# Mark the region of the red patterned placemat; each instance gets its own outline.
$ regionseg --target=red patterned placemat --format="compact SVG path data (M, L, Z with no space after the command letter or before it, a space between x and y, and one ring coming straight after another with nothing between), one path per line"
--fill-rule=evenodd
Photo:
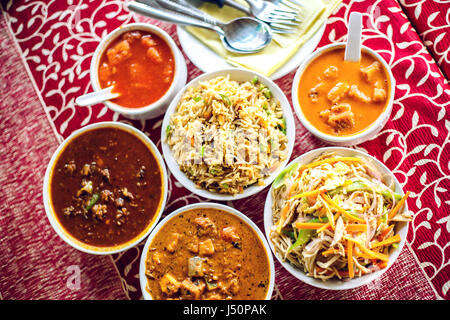
M430 52L437 63L440 67L444 75L448 80L450 76L450 0L400 0L401 7L407 15L414 27L417 31L424 44Z
M58 143L48 119L24 67L22 60L12 38L8 34L5 20L0 16L0 142L0 183L2 187L0 194L0 299L127 299L126 293L121 286L121 279L110 257L87 255L66 245L52 229L45 215L41 192L44 173L48 162ZM77 288L77 282L72 280L76 274L80 275L80 285L84 290L71 290Z
M355 147L366 151L385 163L395 174L405 188L411 191L409 208L415 214L409 229L408 242L396 263L378 280L361 288L339 292L315 289L298 281L276 263L276 276L275 299L424 299L449 298L448 244L450 231L448 217L450 204L447 194L449 183L448 149L450 125L448 111L450 87L397 2L392 0L378 1L345 1L330 18L319 46L345 39L349 11L363 12L363 44L377 50L386 60L391 67L397 82L395 101L391 119L375 139ZM4 6L3 16L10 32L13 36L30 76L30 83L34 86L53 131L59 141L76 129L90 123L108 120L130 122L100 105L85 107L74 106L74 98L91 90L89 82L89 64L94 50L103 35L118 26L138 19L156 24L168 31L179 45L175 26L135 16L126 10L122 1L55 1L50 3L34 1L7 1ZM0 293L5 298L66 298L51 286L40 288L45 294L37 294L32 290L25 293L7 289L18 281L29 279L28 284L42 283L42 278L53 276L65 280L67 275L58 273L25 275L27 270L17 269L17 278L10 278L14 268L9 261L1 261L7 265L1 270ZM138 267L142 244L119 255L112 256L112 265L117 271L126 296L132 299L141 299L138 277ZM30 208L19 207L15 197L2 197L7 206L2 207L2 216L9 217L21 211L24 222L30 221L30 213L39 217L41 223L34 228L50 230L38 195ZM245 213L263 230L263 204L267 194L266 190L250 198L226 203ZM166 214L186 204L205 200L190 193L171 176ZM56 248L54 256L44 261L39 260L42 254L39 250L33 252L25 263L36 262L44 269L59 260L61 251L74 255L73 250L54 236L36 243ZM296 140L292 159L309 150L325 145L310 135L296 119ZM21 223L4 217L0 224L8 233L6 245L11 246L7 257L14 257L14 263L19 264L21 260L13 254L29 244L29 239L14 238L19 227L5 229L8 222ZM147 133L156 144L160 145L161 118L130 123ZM276 81L289 98L294 72ZM19 133L30 132L20 123L2 122L2 128L11 127ZM41 181L31 183L25 181L26 189L40 195ZM100 272L94 277L100 286L111 282L111 277ZM202 73L187 59L189 80ZM83 268L92 263L90 256L78 253L82 258L78 264ZM83 284L75 296L88 296L89 283ZM101 299L117 297L103 290L94 296ZM37 139L38 129L34 127L27 139ZM51 153L57 146L48 140L47 152ZM4 157L1 162L21 161L20 158ZM5 108L15 113L11 101ZM101 267L106 261L96 261ZM41 162L45 159L34 159Z

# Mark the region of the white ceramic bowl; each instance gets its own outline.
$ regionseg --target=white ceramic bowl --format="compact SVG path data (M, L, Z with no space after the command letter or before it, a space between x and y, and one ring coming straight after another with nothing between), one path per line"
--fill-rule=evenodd
M254 222L241 212L231 207L216 203L203 202L199 203L191 204L178 209L166 216L152 231L146 242L141 255L139 274L141 291L145 300L153 300L147 289L146 265L147 254L150 248L151 243L160 230L176 216L184 212L194 209L205 208L222 210L239 218L251 228L257 235L264 247L269 262L270 272L269 286L265 300L269 300L271 299L275 281L275 270L273 258L268 244L263 234Z
M360 277L356 277L347 281L333 280L324 281L307 276L303 271L295 267L286 261L282 261L281 257L276 253L273 245L269 238L270 231L273 225L272 218L272 189L271 187L266 199L264 211L264 226L267 239L269 239L270 246L275 256L283 267L296 278L312 286L324 289L335 290L343 290L350 289L365 285L378 278L394 264L400 253L406 241L408 229L408 222L398 222L395 230L401 237L401 241L397 249L392 249L389 255L388 267ZM309 163L314 159L325 152L336 152L337 155L344 156L361 156L369 160L382 174L385 179L384 183L389 183L391 178L395 186L395 192L404 195L401 185L391 171L382 163L373 157L363 152L349 148L337 147L327 147L313 150L302 155L292 161L291 163L298 163L301 165ZM406 202L403 211L408 210Z
M113 111L119 113L128 118L140 120L145 119L154 118L164 113L175 94L185 85L187 78L187 72L186 63L182 54L173 40L165 31L158 27L147 23L132 23L118 28L111 32L100 42L93 55L90 67L90 73L91 83L95 92L101 90L98 74L99 64L104 51L109 45L113 41L124 33L133 30L140 30L149 32L157 35L167 43L173 53L175 69L174 77L171 85L163 96L153 103L147 106L138 108L127 108L110 101L104 102L107 107Z
M101 122L86 126L72 133L57 149L54 153L49 163L44 177L43 188L43 198L46 214L49 221L56 233L68 244L76 249L87 253L101 255L117 253L128 249L136 245L144 239L148 235L159 220L164 210L168 191L168 176L163 159L157 148L149 138L142 132L129 125L117 122ZM154 215L153 219L139 235L125 243L116 246L106 247L101 247L90 245L80 241L67 232L60 223L53 209L51 195L51 179L53 175L54 167L61 153L72 140L78 136L90 130L101 128L109 128L111 127L123 130L133 134L143 142L154 155L160 168L163 182L162 188L163 192L161 202L158 210Z
M206 73L194 79L185 86L177 95L169 106L163 120L161 138L163 154L170 171L183 186L193 193L208 199L223 201L228 201L240 199L250 196L257 193L262 190L274 180L278 173L282 171L284 167L289 160L293 149L295 137L295 124L290 105L283 91L270 79L258 73L247 70L235 68L230 68ZM244 189L243 193L233 195L229 195L211 192L207 190L198 188L193 181L188 178L180 169L172 154L171 147L165 142L165 131L170 122L170 116L174 113L179 101L187 88L191 86L197 86L198 82L212 79L219 76L225 76L230 75L230 80L243 81L249 81L256 75L260 82L266 86L271 90L273 97L279 101L283 111L286 122L286 133L288 140L288 152L286 160L280 166L280 167L264 180L264 186L250 186Z
M375 51L365 46L362 46L362 51L369 54L382 64L388 75L390 88L389 89L389 95L387 98L386 107L374 123L361 132L352 135L344 136L333 136L320 131L307 120L302 111L298 99L298 87L303 73L308 66L319 56L327 51L339 48L345 48L345 43L335 43L323 47L316 51L306 60L300 66L295 75L292 86L292 100L295 112L303 125L309 131L318 138L330 144L338 146L347 146L359 144L372 138L383 128L389 119L392 109L395 92L395 79L389 66L383 58Z

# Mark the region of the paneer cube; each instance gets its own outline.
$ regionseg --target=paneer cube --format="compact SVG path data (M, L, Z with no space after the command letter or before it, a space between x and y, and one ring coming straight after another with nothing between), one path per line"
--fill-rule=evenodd
M146 54L153 62L157 63L161 63L163 60L159 51L154 47L149 47L147 50Z
M319 97L319 93L322 91L325 86L325 83L321 81L315 87L311 88L308 94L308 95L312 102L317 102Z
M179 233L172 233L169 239L169 241L167 245L166 246L167 251L171 252L172 253L176 251L176 248L178 243L181 236Z
M348 95L354 99L365 103L369 103L371 102L371 98L366 95L361 91L359 89L357 85L352 85L349 90Z
M201 277L204 275L203 268L203 258L196 256L195 256L188 259L188 276L193 277Z
M161 252L157 251L153 253L152 259L155 264L161 264L162 262L163 254Z
M203 280L197 279L194 282L190 279L186 279L182 281L180 288L182 296L185 299L192 299L196 300L200 299L201 296L204 291L206 286Z
M200 227L197 233L199 236L203 236L207 235L209 236L213 236L217 234L217 230L216 226L212 220L207 217L198 217L193 220L193 223Z
M320 113L320 116L324 118L327 124L331 126L337 132L341 130L352 128L355 124L354 114L351 110L351 105L344 103L342 103L331 107L331 109L325 110Z
M193 220L194 223L203 228L207 228L213 226L214 224L210 218L206 217L198 217Z
M142 35L139 31L132 31L128 32L123 35L123 39L128 41L130 43L135 42L133 41L141 39Z
M373 101L376 102L381 102L386 100L387 95L386 91L384 87L384 83L381 81L377 81L375 84L374 88L373 97Z
M338 68L334 66L329 66L323 73L325 79L336 79L338 75Z
M176 293L177 293L180 288L181 285L179 281L173 276L169 273L166 273L160 280L160 287L162 292L170 296Z
M195 253L195 254L199 252L199 248L198 239L197 237L193 237L189 243L187 244L187 248L190 252Z
M211 239L207 239L207 240L201 242L200 241L198 246L199 250L199 254L202 255L210 255L214 254L215 251L213 242Z
M118 43L113 47L106 52L108 60L111 65L116 65L123 61L127 60L131 55L130 46L128 41L124 40Z
M231 227L226 227L222 229L221 234L221 238L226 241L231 242L235 242L240 240L240 238L235 229L236 228L229 226Z
M141 44L145 46L146 47L151 47L156 45L157 44L155 40L150 36L143 36L141 40Z
M343 82L338 82L328 93L327 97L333 104L338 102L345 97L350 88L350 87L347 83Z
M369 82L372 82L377 71L381 70L381 63L377 61L375 61L370 65L366 67L361 67L360 70L365 80Z

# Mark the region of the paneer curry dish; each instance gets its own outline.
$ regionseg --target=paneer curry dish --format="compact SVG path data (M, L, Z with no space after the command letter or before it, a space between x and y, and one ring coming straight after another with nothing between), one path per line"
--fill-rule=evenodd
M242 219L238 216L225 211L213 208L193 208L189 210L179 212L164 224L151 241L148 252L143 252L146 256L146 264L147 290L153 299L187 299L216 300L220 299L255 300L262 300L266 298L270 282L270 268L268 255L262 242L254 230Z
M155 156L149 148L135 135L117 127L101 127L86 131L74 137L60 153L53 167L50 183L51 204L57 219L64 229L74 238L87 245L97 247L113 247L126 243L141 234L153 220L156 212L161 209L163 196L163 186L161 169Z
M298 102L305 117L315 128L324 133L335 136L347 136L359 133L368 128L382 113L386 108L390 91L389 76L382 64L367 52L362 51L360 61L356 62L344 61L345 48L335 48L322 53L307 66L303 73L299 82L298 93Z

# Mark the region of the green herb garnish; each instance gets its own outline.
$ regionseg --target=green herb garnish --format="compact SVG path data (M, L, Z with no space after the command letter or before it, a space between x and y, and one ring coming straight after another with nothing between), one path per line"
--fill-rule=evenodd
M99 199L99 195L100 194L97 193L93 194L88 203L86 207L85 208L86 213L88 211L96 204Z
M228 96L221 94L220 95L221 97L225 103L229 106L231 105L231 102Z

